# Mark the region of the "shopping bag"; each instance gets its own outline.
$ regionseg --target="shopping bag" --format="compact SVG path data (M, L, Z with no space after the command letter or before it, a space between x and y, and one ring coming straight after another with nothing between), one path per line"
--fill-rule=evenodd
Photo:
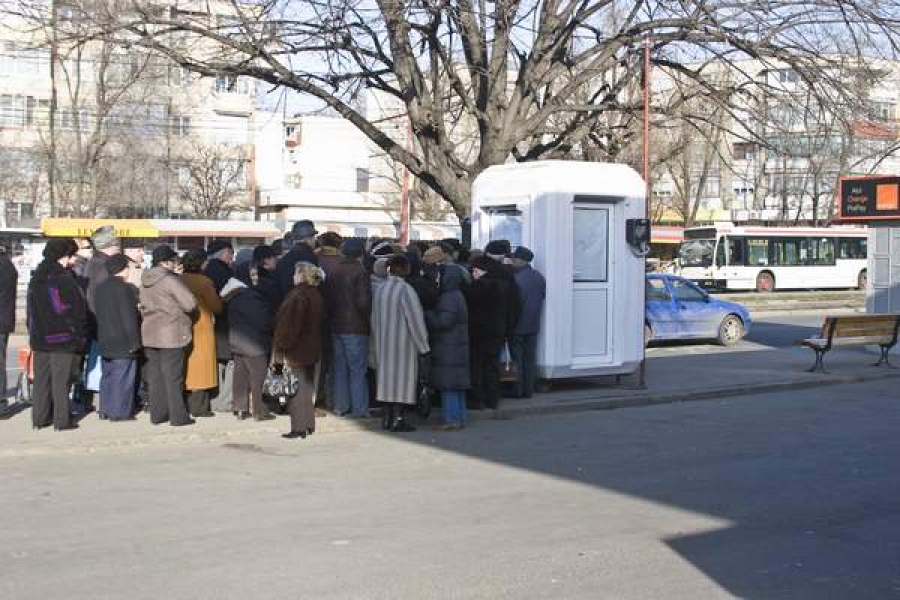
M31 405L32 401L32 383L28 376L27 370L22 370L19 376L16 395L16 402L25 405Z

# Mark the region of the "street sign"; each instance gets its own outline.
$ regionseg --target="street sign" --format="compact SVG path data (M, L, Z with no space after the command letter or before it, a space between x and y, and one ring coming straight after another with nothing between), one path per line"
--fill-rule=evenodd
M862 177L842 177L840 181L840 189L839 194L840 208L839 219L843 221L861 221L900 220L900 176L864 176Z

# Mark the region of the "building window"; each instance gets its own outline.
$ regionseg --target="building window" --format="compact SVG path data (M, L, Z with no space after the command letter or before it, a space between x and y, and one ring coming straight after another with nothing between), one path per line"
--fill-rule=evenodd
M191 127L191 118L186 116L173 116L171 119L172 133L177 137L185 138L189 136Z
M369 192L369 186L370 176L368 170L363 168L357 168L356 171L357 185L356 183L357 192Z
M244 77L239 77L235 75L221 75L216 78L215 87L215 92L220 93L249 94L250 90L249 80Z
M873 102L871 106L871 112L874 119L878 121L886 122L890 122L894 120L895 108L895 104L888 102Z
M795 70L791 69L781 69L775 71L775 75L777 80L781 83L792 83L798 81L798 74Z
M734 160L754 160L756 157L756 148L754 144L745 142L738 142L733 144L733 148L732 152Z
M24 127L25 123L25 97L21 95L3 94L0 97L0 125L19 127Z
M188 87L192 81L192 75L190 70L184 67L178 66L170 67L169 73L170 81L170 85L178 87Z

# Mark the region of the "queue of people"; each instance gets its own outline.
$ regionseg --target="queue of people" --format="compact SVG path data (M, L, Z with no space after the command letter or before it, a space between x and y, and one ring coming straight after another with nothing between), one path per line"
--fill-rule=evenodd
M101 419L127 421L146 409L152 423L182 427L229 411L237 419L271 420L282 410L291 414L287 439L303 439L314 433L316 417L327 414L319 404L342 418L366 418L376 402L382 407L382 428L396 432L415 431L410 414L426 390L440 394L444 431L464 428L468 409L498 408L501 396L528 397L534 392L536 347L546 287L543 276L532 267L533 252L503 240L492 241L481 251L468 252L454 239L428 247L413 243L407 249L389 240L343 239L334 232L319 233L311 221L298 221L285 238L238 256L228 240L213 240L205 250L188 250L182 257L166 244L153 249L150 269L143 270L137 246L118 239L110 226L99 228L90 239L91 253L72 239L50 239L28 287L27 321L34 364L32 424L37 430L52 424L57 431L78 427L73 418L95 407ZM284 404L264 394L268 377L285 369L294 375L296 384ZM500 362L507 351L520 376L503 393Z

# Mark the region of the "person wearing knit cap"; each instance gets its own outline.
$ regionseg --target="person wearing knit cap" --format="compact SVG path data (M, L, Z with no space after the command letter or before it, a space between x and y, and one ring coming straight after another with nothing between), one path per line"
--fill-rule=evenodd
M518 378L513 385L513 396L521 398L530 398L533 394L536 378L536 354L537 340L540 329L542 311L546 295L546 282L544 276L530 265L535 256L528 247L518 246L512 254L511 258L514 278L519 294L522 309L509 340L510 356L517 366Z
M427 265L435 265L443 263L447 259L447 255L440 246L433 246L425 252L422 258L423 262Z
M28 286L27 321L29 325L29 344L33 353L34 375L32 406L32 424L36 430L53 424L56 431L78 427L71 422L69 393L73 374L87 345L89 330L88 309L84 295L69 267L78 248L73 240L55 238L48 241L43 251L44 260L35 269Z
M138 309L137 290L127 282L129 259L121 253L109 258L105 265L111 277L97 286L95 299L97 312L102 315L97 324L97 339L100 353L102 374L99 393L98 417L112 421L132 420L134 416L137 387L138 358L141 350L140 317Z

